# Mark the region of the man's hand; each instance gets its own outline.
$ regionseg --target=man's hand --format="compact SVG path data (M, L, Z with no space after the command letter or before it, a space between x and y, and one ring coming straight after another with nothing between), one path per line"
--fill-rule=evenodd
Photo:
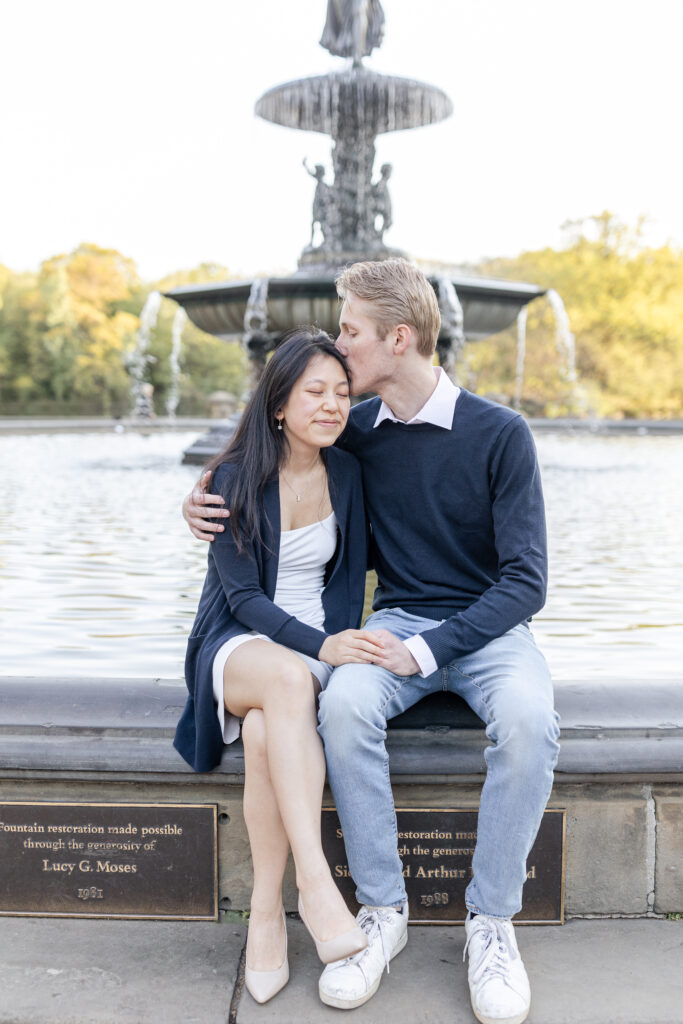
M319 659L335 667L343 664L356 663L378 663L382 655L383 645L378 633L361 630L348 629L327 637L321 647L318 655Z
M219 523L210 522L211 519L229 517L229 511L223 508L217 507L225 504L223 497L205 492L205 488L208 484L210 473L206 472L200 479L191 492L183 501L182 513L193 535L198 539L210 542L214 540L216 532L223 532L225 527Z
M401 640L385 629L379 629L374 632L381 640L383 644L383 656L376 660L376 664L399 676L411 676L420 672L419 666L410 651Z

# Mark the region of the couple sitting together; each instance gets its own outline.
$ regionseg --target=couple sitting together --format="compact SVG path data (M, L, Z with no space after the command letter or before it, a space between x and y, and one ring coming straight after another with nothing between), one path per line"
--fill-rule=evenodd
M455 386L432 362L441 321L436 296L424 274L402 259L348 266L336 283L342 304L338 342L315 330L298 330L274 351L230 445L211 462L208 475L185 501L185 516L195 536L211 541L206 578L186 657L187 703L178 725L175 747L196 771L210 771L241 729L245 754L244 814L251 847L254 877L246 957L246 986L255 999L265 1003L285 985L289 976L282 882L290 848L295 862L300 914L326 966L318 983L321 1000L347 1010L371 999L390 960L407 945L408 911L385 741L387 721L434 691L448 690L462 696L487 726L487 774L481 797L472 878L466 890L468 975L474 1015L485 1024L521 1024L529 1012L531 991L510 920L521 908L527 861L550 792L559 733L548 669L527 624L545 601L547 568L543 497L533 440L521 415ZM334 796L360 910L354 921L334 883L320 843L320 810L326 772ZM371 615L360 629L367 564L379 577ZM350 409L350 393L376 392L377 396Z

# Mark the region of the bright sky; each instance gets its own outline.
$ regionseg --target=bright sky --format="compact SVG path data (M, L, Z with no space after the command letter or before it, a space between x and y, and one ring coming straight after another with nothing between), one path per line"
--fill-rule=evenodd
M324 136L285 129L257 119L252 110L261 93L280 82L344 66L318 46L327 0L121 0L23 0L3 7L1 54L0 262L16 270L37 268L41 260L90 240L132 256L146 280L207 260L223 263L236 273L291 272L308 237L314 183L302 168L302 159L329 164L329 140ZM650 218L649 242L683 245L682 76L683 5L677 0L385 0L385 42L367 63L372 69L424 80L445 89L455 104L455 115L440 125L383 136L378 141L376 167L391 161L394 225L384 240L417 256L459 263L561 243L561 222L610 209L631 223L642 213Z

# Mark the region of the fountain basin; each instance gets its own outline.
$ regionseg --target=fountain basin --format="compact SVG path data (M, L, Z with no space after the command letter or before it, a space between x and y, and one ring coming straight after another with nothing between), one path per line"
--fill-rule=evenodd
M324 275L298 275L268 279L267 329L280 337L297 325L315 324L335 337L338 329L339 303L332 273ZM514 322L520 310L529 302L543 295L545 290L536 285L483 278L450 275L463 309L465 337L467 341L481 340L503 330ZM245 317L252 281L184 286L164 293L182 306L193 323L202 330L227 340L242 337L245 329ZM430 276L430 282L436 289L437 279Z
M88 432L55 434L55 423L34 422L44 433L23 436L0 430L0 475L7 484L0 491L0 587L7 596L3 603L2 674L18 676L89 677L95 687L102 676L181 679L187 637L193 621L206 568L208 545L194 542L179 512L180 501L197 480L197 467L179 465L178 453L195 439L200 423L185 423L185 433L145 427L147 436L108 421L108 432ZM548 604L531 625L556 681L613 677L641 680L680 679L683 621L680 612L680 580L683 575L683 554L677 510L683 503L683 424L619 424L618 433L576 432L549 422L534 427L548 518L550 574ZM36 480L49 480L48 515L17 516L17 509L35 506ZM653 430L669 428L672 436L657 436ZM617 428L593 423L593 431Z
M258 116L285 127L318 132L337 137L341 117L345 122L346 131L362 129L374 135L418 127L441 122L453 113L453 105L448 96L437 87L416 80L374 73L363 66L292 81L276 86L265 93L256 104L255 111Z

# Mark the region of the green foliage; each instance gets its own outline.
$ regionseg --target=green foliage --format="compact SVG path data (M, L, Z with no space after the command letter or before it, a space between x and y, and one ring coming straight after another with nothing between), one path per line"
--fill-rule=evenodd
M374 570L370 570L366 575L363 615L363 622L372 612L372 602L376 588L378 583L377 576Z
M234 925L242 925L249 922L250 912L246 910L237 911L227 910L222 912L218 919L218 923L222 923Z
M239 342L226 342L204 333L192 325L188 325L184 336L186 340L181 361L181 380L179 413L189 415L205 415L207 411L207 397L216 390L227 391L239 399L244 391L248 374L246 353Z
M124 415L130 411L131 381L125 362L135 348L140 314L151 288L139 279L134 262L115 251L84 243L71 253L56 256L44 262L38 274L15 274L0 265L0 411L4 414L43 415L99 414ZM246 361L239 344L222 342L187 323L184 327L178 413L205 415L208 411L207 395L218 389L240 396L246 379ZM154 397L157 414L164 414L171 378L169 359L172 342L172 322L177 306L165 299L152 337L147 378L155 387ZM158 283L159 291L182 284L228 278L227 270L214 264L204 264L192 270L179 272Z
M226 342L205 333L187 321L183 327L181 348L178 415L207 415L209 410L208 395L217 390L227 391L239 399L244 389L247 375L246 355L239 342ZM154 404L157 415L165 414L166 402L172 381L170 362L173 322L178 306L170 300L164 300L151 338L150 353L152 360L147 377L154 387Z
M137 318L130 313L116 310L115 304L129 296L132 290L140 287L134 264L115 251L84 244L68 255L60 255L44 262L37 275L9 275L5 281L0 312L0 395L4 412L112 413L125 411L129 389L129 379L122 362L123 353L132 343L137 327Z
M247 363L246 356L239 342L226 342L202 331L188 320L183 328L180 361L179 404L178 415L207 415L209 410L208 397L212 392L219 390L227 391L239 399L244 390L247 377ZM178 306L171 300L164 300L151 341L150 352L154 360L150 368L149 379L154 386L154 400L157 414L163 414L171 382L170 360L173 322ZM196 268L172 274L155 283L153 288L162 292L184 285L228 280L231 276L225 267L212 263L202 263Z
M567 360L557 351L554 319L547 299L529 304L523 408L534 415L593 414L600 416L669 418L683 415L683 252L668 246L655 249L643 245L641 224L629 229L608 212L566 225L567 243L563 248L526 252L515 258L491 260L477 269L485 275L530 282L556 290L564 300L576 340L578 387L563 372ZM140 280L133 262L115 251L84 243L73 252L46 259L37 274L17 274L0 265L0 414L124 414L130 411L130 378L125 361L135 349L140 312L152 287ZM246 380L246 359L239 343L227 343L203 333L189 322L184 326L181 362L179 415L202 415L208 413L208 395L219 389L241 396ZM460 371L465 386L511 403L515 398L516 332L511 328L497 337L467 346ZM164 299L150 343L147 379L153 386L156 413L163 416L171 382L169 360L176 303ZM229 279L227 268L206 262L193 269L175 272L153 286L163 292L180 285Z
M562 374L563 361L555 347L555 325L548 302L542 299L530 304L523 407L533 414L549 416L585 412L605 417L654 418L679 417L683 412L683 253L668 246L652 249L642 244L642 224L630 229L608 212L599 216L565 224L569 243L561 250L548 249L524 253L513 259L492 260L477 269L482 273L506 279L529 281L557 291L565 302L575 339L579 387L574 389ZM495 393L511 402L515 388L516 334L510 329L497 337L468 346L463 371L464 383L482 393Z

